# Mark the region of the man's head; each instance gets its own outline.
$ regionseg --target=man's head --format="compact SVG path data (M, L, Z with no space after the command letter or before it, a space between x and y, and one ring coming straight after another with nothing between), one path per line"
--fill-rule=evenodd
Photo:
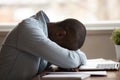
M66 20L59 22L51 23L47 23L48 29L48 35L51 40L55 42L62 47L66 48L70 50L76 50L81 48L85 40L86 35L86 31L85 27L82 23L75 19L66 19Z

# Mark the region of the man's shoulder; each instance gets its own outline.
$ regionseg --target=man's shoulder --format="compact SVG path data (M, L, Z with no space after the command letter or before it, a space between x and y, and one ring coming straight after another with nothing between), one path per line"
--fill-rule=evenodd
M30 29L33 29L33 27L36 28L38 28L40 24L39 23L36 19L32 18L27 18L23 20L18 24L17 28L18 27L20 29L28 29L26 30Z
M26 24L38 23L38 20L37 20L33 18L28 18L24 19L21 23Z

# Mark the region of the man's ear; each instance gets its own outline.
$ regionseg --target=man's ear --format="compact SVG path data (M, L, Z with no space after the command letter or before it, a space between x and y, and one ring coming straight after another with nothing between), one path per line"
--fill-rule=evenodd
M66 31L65 30L61 30L57 32L57 37L60 39L64 38L66 35Z

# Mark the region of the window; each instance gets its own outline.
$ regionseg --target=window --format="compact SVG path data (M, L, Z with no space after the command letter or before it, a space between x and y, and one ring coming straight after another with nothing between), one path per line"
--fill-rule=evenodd
M47 14L51 21L58 21L62 20L66 18L75 18L81 21L116 21L120 20L120 0L2 0L0 3L0 22L19 22L24 19L31 16L36 13L40 10L42 10Z

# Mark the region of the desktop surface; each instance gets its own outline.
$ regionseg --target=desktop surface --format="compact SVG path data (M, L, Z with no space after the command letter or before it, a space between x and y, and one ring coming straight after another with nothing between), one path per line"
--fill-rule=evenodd
M107 71L107 75L105 76L91 76L85 79L82 80L120 80L120 70L116 70L118 71ZM40 77L34 77L36 78L32 79L33 80L41 80Z
M94 76L94 75L86 78L81 80L120 80L120 68L116 69L118 70L107 70L107 75L103 75L105 76L98 75ZM41 76L38 76L33 79L31 80L43 80L39 77ZM120 66L119 65L119 67L120 67ZM74 79L73 78L73 80L74 80Z

